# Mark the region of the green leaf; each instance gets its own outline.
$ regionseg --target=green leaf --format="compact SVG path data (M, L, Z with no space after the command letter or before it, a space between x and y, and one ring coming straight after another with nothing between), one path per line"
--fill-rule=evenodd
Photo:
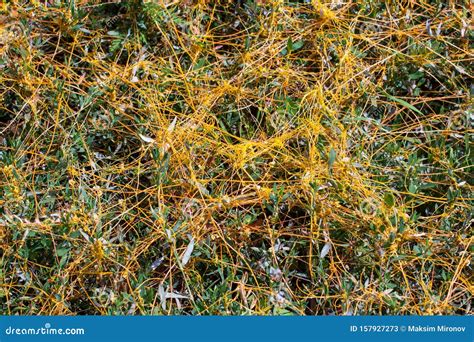
M388 94L386 94L387 98L398 103L411 110L421 115L423 115L423 113L411 104L401 99Z
M65 266L69 258L69 255L66 254L62 256L59 263L59 267L62 268Z
M409 75L408 78L411 80L417 80L423 77L424 76L424 72L419 70Z
M405 254L401 254L396 256L392 258L391 257L391 261L397 261L407 259L408 256Z
M389 207L393 207L395 203L395 199L392 193L388 192L384 194L384 203Z
M274 312L275 315L284 316L294 316L295 314L291 311L285 308L279 307L275 307Z
M61 257L65 255L69 252L69 248L60 248L56 250L56 255L59 257Z
M302 48L304 44L304 41L303 40L299 40L293 43L292 51L294 51L298 50Z
M423 254L422 249L418 246L420 245L416 245L414 246L413 247L413 253L418 256L422 255Z
M332 148L331 148L329 153L328 162L329 170L331 171L332 169L337 156L336 151Z
M293 42L291 37L289 37L287 41L287 50L288 52L292 52L293 50Z
M287 41L287 45L286 49L281 53L284 55L287 53L290 53L297 50L302 48L304 44L304 42L303 40L299 40L295 42L294 43L291 37L289 37Z
M408 189L410 193L415 194L417 191L417 187L414 183L410 183L409 188L410 189Z

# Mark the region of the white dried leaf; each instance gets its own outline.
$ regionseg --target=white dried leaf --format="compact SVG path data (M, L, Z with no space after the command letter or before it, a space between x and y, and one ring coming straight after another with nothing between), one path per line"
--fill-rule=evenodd
M131 307L130 308L127 313L127 315L133 315L136 310L136 303L132 303Z
M153 143L156 141L152 138L147 136L141 135L143 134L138 134L139 136L144 142L149 143Z
M425 26L426 26L426 30L428 34L428 35L432 36L433 34L431 28L431 19L429 19L428 21L427 19Z
M19 269L16 269L16 273L17 277L19 277L21 281L25 282L27 279L27 277L24 272Z
M178 310L181 310L182 308L181 304L179 299L175 299L177 306Z
M166 294L164 290L163 284L160 284L158 288L158 294L159 292L161 306L163 310L166 310Z
M168 152L170 148L170 144L166 143L165 142L161 148L160 147L160 151L163 155L164 154Z
M88 234L86 233L81 229L79 231L81 234L86 240L87 241L89 242L90 240L90 238Z
M439 37L441 33L442 23L441 21L437 27L436 32L437 37L438 35Z
M192 238L189 244L186 249L181 261L183 267L184 266L185 266L189 261L194 248L194 244L195 244L194 238Z
M208 196L209 195L209 191L207 190L205 186L198 181L195 181L193 182L194 184L204 196Z
M324 258L329 252L331 248L331 243L329 242L327 242L323 247L320 254L320 258Z
M317 191L323 190L329 187L330 186L332 185L329 183L325 183L325 184L318 186Z
M25 241L28 236L28 235L30 231L29 229L26 229L23 235L22 241Z
M168 292L165 294L165 298L168 299L188 299L189 297L187 296L172 292Z
M458 65L455 65L456 70L460 73L465 75L467 74L466 70L462 67Z
M460 34L463 39L465 36L465 35L467 28L467 24L463 19L462 22L463 25L460 31Z
M161 265L164 260L164 257L162 257L158 259L153 262L151 266L151 269L154 270Z
M406 21L410 21L411 17L411 13L410 10L407 10L406 12L405 19Z
M177 120L177 117L175 117L169 126L167 130L169 134L170 133L173 132L175 128Z

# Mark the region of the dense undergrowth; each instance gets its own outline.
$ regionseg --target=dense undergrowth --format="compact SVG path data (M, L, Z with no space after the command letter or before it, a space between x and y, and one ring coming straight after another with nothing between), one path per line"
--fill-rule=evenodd
M356 2L166 0L143 2L33 1L4 3L0 15L0 307L3 314L472 314L472 278L473 162L472 135L473 109L471 4L467 1L360 1Z

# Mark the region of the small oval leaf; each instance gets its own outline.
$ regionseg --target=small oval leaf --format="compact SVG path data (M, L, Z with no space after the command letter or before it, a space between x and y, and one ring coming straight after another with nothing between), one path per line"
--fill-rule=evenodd
M337 155L335 150L332 148L331 147L328 158L328 162L329 170L332 170L333 165L336 160Z
M384 203L389 207L393 207L395 203L395 199L392 193L388 192L389 193L385 193L384 198Z
M324 258L329 252L331 248L331 243L329 242L327 242L323 247L320 254L320 258Z
M187 247L185 252L182 258L181 262L183 267L189 262L190 258L194 248L194 238L192 238L188 246Z
M143 134L138 134L141 139L145 142L148 143L152 143L156 141L152 138L147 136L141 135Z

